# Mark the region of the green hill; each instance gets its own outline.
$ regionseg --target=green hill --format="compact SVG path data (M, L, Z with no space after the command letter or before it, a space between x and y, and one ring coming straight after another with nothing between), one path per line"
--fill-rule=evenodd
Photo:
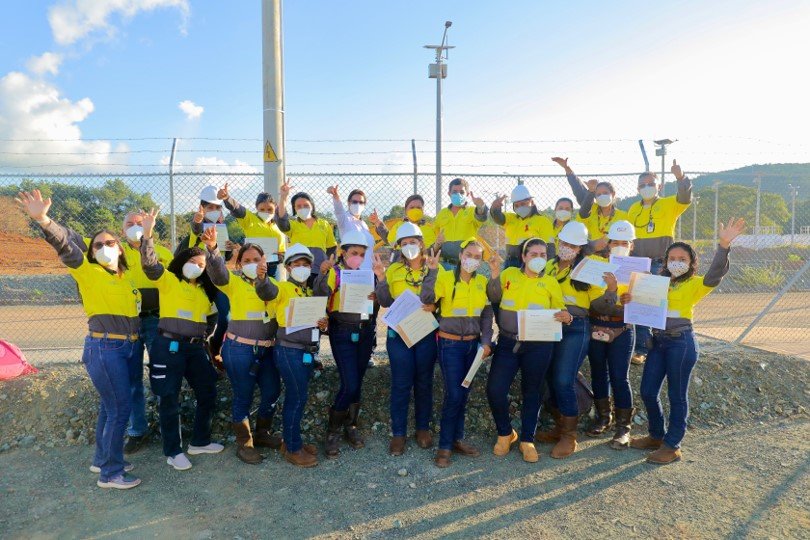
M732 170L702 175L693 179L694 190L698 191L704 188L712 187L715 181L720 181L724 184L735 184L753 188L755 178L762 177L762 191L780 194L787 199L791 198L789 184L800 187L796 199L805 199L810 198L810 163L788 163L786 164L756 164Z

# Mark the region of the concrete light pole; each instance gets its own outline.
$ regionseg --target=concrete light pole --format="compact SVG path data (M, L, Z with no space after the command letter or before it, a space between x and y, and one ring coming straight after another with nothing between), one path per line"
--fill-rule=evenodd
M282 14L281 0L262 0L262 65L263 87L263 128L264 140L263 151L264 173L264 190L277 197L279 188L285 177L284 132L284 104Z
M429 78L433 78L437 79L436 110L436 212L438 214L442 206L442 126L443 114L442 91L442 81L447 75L447 67L444 62L447 58L446 51L455 47L446 45L447 39L447 33L452 24L452 21L445 21L443 37L440 45L425 45L424 48L435 49L436 62L429 65Z

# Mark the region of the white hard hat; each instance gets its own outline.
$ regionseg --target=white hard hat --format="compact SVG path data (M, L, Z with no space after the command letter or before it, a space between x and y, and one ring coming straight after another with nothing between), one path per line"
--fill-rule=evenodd
M284 264L288 264L300 258L307 258L312 262L314 258L310 250L305 246L299 243L297 243L287 248L285 255Z
M588 242L588 232L586 227L583 223L574 221L569 221L562 229L558 235L559 239L573 245L580 246L586 245Z
M635 240L635 231L633 225L629 222L625 220L620 220L613 223L610 228L608 234L608 240L627 241L631 241Z
M526 186L522 184L518 184L512 191L510 199L513 203L516 202L521 201L532 198L532 196Z
M397 228L396 235L396 243L405 238L413 237L417 237L422 238L423 236L422 232L419 226L411 222L404 222Z
M204 202L218 205L222 205L222 200L218 199L217 195L218 191L218 187L210 185L203 188L200 194L200 200L204 201Z
M341 247L349 246L354 245L360 246L368 248L368 243L367 238L365 234L359 231L350 231L341 236Z

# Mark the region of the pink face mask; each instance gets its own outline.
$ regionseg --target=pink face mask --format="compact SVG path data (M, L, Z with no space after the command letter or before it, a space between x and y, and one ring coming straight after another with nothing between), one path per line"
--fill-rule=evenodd
M358 269L362 263L365 257L354 255L356 256L351 256L345 259L345 264L351 269Z

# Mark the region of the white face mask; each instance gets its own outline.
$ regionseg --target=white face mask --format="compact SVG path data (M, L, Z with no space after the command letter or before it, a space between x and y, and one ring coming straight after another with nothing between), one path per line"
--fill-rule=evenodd
M293 280L299 283L304 283L308 280L311 275L311 268L306 266L299 266L293 267L290 271L290 275Z
M349 206L349 210L352 215L356 217L360 217L365 209L365 205L358 203L353 203Z
M250 263L242 266L241 270L243 275L249 279L255 279L257 276L258 263Z
M105 245L100 250L96 250L94 254L97 262L103 266L111 268L117 268L120 252L117 245L111 247Z
M257 212L257 217L258 215L259 219L266 223L270 222L272 219L274 214L272 213L267 212L263 212L259 211L261 212Z
M469 273L473 273L479 268L481 264L481 260L467 257L462 259L461 264L462 269Z
M304 220L309 219L311 215L313 209L309 206L299 208L296 212L297 212L297 216Z
M654 186L645 186L639 189L639 193L643 200L650 200L654 198L657 194L657 188Z
M601 207L607 207L611 205L613 200L610 194L603 194L596 197L595 200L596 204Z
M413 260L419 255L421 251L419 246L415 244L409 244L401 247L401 251L404 257L409 260Z
M515 208L515 212L519 217L524 218L528 217L531 213L532 211L532 207L530 206L522 206Z
M528 261L526 265L529 270L537 274L539 274L543 272L547 263L546 259L542 257L536 257Z
M689 268L689 264L685 262L681 261L669 261L667 264L667 268L672 276L676 278L688 272Z
M222 215L222 212L219 210L215 211L209 211L205 212L205 218L207 221L215 223L218 222Z
M143 227L139 225L134 225L126 229L125 233L128 240L132 242L136 242L140 241L143 235Z
M202 275L204 270L196 264L191 262L186 262L182 268L182 272L185 277L190 280L195 279Z
M565 222L569 221L571 218L571 212L567 210L556 210L555 212L555 216L558 221Z
M565 261L569 261L574 259L577 255L578 251L570 247L564 245L560 245L558 251L558 255L561 260Z
M610 249L611 256L612 255L625 257L630 255L630 247L626 246L615 246Z

